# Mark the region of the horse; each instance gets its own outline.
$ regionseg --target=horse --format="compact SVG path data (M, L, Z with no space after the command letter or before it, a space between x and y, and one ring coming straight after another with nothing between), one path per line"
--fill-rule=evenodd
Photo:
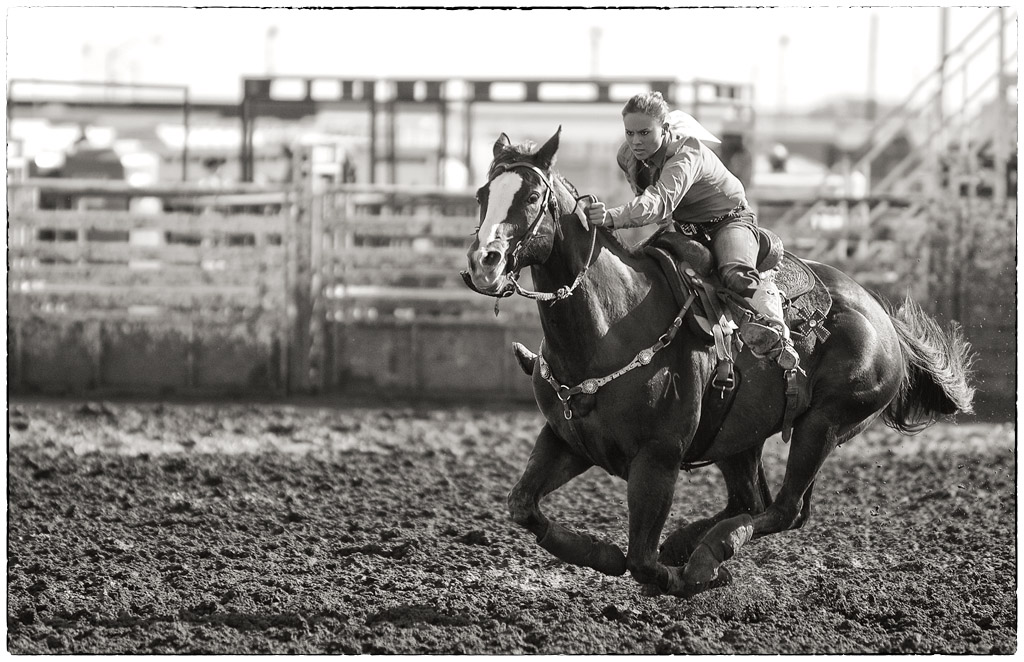
M510 520L535 535L539 545L559 559L613 576L629 574L651 592L687 597L732 581L725 563L753 539L807 525L816 475L832 450L859 434L878 417L898 432L913 433L944 417L972 411L973 387L969 384L971 349L955 323L945 330L908 297L897 309L880 301L843 272L821 263L806 261L833 299L823 324L831 334L811 352L801 351L803 407L792 422L791 446L781 486L773 496L761 461L765 440L782 429L787 396L782 368L743 350L734 359L744 379L731 408L701 459L719 468L727 487L727 502L720 512L679 527L659 543L672 505L676 481L701 420L702 396L716 368L707 344L683 319L664 273L653 258L619 241L609 230L588 224L576 188L554 169L561 128L539 148L531 141L515 146L503 132L495 143L487 181L477 192L480 224L467 254L466 284L481 294L498 298L517 294L537 299L544 340L536 358L519 356L526 372L531 373L535 401L545 420L522 475L507 497ZM541 499L595 465L627 482L628 550L549 519L540 508ZM527 290L517 281L521 270L529 266L535 290Z

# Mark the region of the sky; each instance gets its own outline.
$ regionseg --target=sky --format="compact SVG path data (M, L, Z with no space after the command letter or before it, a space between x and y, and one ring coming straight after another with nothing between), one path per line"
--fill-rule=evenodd
M236 101L240 96L240 78L268 74L284 75L389 78L410 77L586 77L594 75L717 79L754 84L756 105L768 109L803 109L837 96L865 97L869 90L869 49L872 15L877 23L875 92L879 101L899 101L920 78L939 64L939 7L803 7L684 9L474 9L297 9L142 7L59 7L34 5L7 9L7 79L83 80L188 85L194 100ZM950 8L951 44L993 10L983 7Z

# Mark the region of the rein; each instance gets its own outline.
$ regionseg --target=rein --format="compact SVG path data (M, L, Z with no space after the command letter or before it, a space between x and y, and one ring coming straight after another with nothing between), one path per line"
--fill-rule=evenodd
M545 194L536 217L511 253L510 262L512 269L507 277L513 289L506 289L500 293L492 294L480 291L473 285L468 271L462 271L461 275L468 286L478 293L498 299L509 297L515 294L533 300L553 303L567 298L572 295L583 280L592 263L596 248L597 232L596 226L591 228L591 244L585 266L577 275L571 285L559 287L555 292L544 292L528 290L522 287L518 281L520 271L519 256L522 249L536 237L546 211L550 214L555 227L560 230L551 199L553 188L549 176L538 167L528 162L519 161L498 166L499 173L519 167L528 168L538 175L545 186ZM573 213L577 215L580 200L594 196L584 195L576 198ZM497 315L497 301L494 308ZM493 182L493 176L488 180Z

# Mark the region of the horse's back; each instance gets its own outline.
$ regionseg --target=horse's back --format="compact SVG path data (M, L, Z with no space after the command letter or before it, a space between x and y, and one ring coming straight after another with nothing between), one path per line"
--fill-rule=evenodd
M851 314L855 313L870 323L876 331L895 338L895 332L889 315L882 303L866 289L844 272L827 264L805 260L824 285L832 297L833 305L825 325L833 333L842 330L843 320Z

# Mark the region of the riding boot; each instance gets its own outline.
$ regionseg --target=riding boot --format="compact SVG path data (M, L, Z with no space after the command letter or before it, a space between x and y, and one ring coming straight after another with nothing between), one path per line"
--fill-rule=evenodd
M781 294L773 283L762 282L754 289L752 294L745 298L756 315L744 321L740 328L740 336L756 356L773 358L784 370L795 369L799 364L799 357L790 338L790 332L783 318Z

